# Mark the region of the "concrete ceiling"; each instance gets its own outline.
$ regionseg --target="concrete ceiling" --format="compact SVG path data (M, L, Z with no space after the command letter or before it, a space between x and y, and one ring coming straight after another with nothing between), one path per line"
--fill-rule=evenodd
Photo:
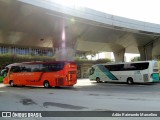
M148 43L153 40L155 36L138 33L135 33L122 30L119 30L115 28L110 28L99 26L91 25L90 22L84 19L77 18L74 20L72 16L66 15L45 9L37 7L14 0L0 0L0 44L33 47L60 47L61 43L62 30L65 29L66 33L66 44L71 47L76 46L76 49L80 51L118 51L126 47L126 53L138 53L137 46L142 46Z

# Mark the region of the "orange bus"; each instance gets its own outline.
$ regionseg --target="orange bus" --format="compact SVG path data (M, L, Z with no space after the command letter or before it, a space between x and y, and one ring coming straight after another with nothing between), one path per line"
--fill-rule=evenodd
M63 61L58 61L54 62L28 62L9 64L11 65L6 66L5 70L3 70L3 73L1 73L4 77L3 83L5 84L9 84L11 86L19 85L26 86L43 86L46 88L54 86L56 87L61 86L72 86L77 83L77 66L75 62ZM4 74L5 73L7 74Z

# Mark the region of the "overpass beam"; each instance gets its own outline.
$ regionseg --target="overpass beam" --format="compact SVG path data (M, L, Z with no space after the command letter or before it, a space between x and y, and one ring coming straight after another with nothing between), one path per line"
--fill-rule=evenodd
M125 48L121 49L121 50L117 52L113 52L114 54L115 62L124 62L124 60Z

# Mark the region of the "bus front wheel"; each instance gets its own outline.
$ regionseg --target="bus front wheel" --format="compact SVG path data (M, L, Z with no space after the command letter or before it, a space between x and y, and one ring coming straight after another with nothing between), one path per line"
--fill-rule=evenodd
M131 85L131 84L135 83L133 81L133 77L132 79L131 77L127 79L127 84Z
M44 86L45 88L49 88L50 86L49 82L48 81L44 81Z
M96 78L97 83L100 83L101 81L99 77Z
M14 81L12 79L9 84L10 84L11 87L15 86L14 85Z

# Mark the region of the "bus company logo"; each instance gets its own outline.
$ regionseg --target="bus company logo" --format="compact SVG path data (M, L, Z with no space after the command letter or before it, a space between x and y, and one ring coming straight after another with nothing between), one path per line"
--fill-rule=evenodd
M12 117L11 114L11 112L2 112L2 117Z
M42 117L42 115L39 111L38 113L32 112L2 112L2 116L0 117L5 117L5 118L9 117L7 118L12 117L23 118L26 117L24 118L29 117Z

